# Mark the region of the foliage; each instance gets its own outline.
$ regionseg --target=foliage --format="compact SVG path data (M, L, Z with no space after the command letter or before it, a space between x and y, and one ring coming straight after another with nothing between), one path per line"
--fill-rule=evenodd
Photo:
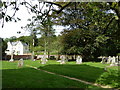
M109 70L109 71L102 74L96 82L100 84L107 85L111 85L112 87L119 88L120 87L119 82L120 82L119 79L120 81L119 72L114 70Z
M4 57L6 54L5 55L5 51L7 48L7 42L1 38L0 39L0 44L1 42L0 47L2 49L1 54L3 59ZM2 46L1 47L1 45L2 45Z
M82 2L40 2L36 4L30 3L28 1L20 2L14 1L16 2L7 2L9 3L3 2L3 4L2 5L4 9L3 8L2 14L3 22L5 21L7 22L12 20L16 21L14 17L17 10L18 11L19 10L19 6L21 5L25 5L29 12L34 13L37 15L32 18L34 20L28 20L32 22L27 26L34 27L35 32L33 36L33 38L36 38L36 34L35 33L39 33L36 31L40 31L40 34L47 36L47 37L44 42L45 45L41 47L45 47L48 52L52 51L49 49L52 47L48 47L51 41L49 41L49 36L53 34L52 25L55 24L64 26L68 26L70 27L66 30L71 32L68 32L64 31L62 35L62 40L60 40L61 44L59 43L60 50L56 49L59 53L68 54L82 54L85 59L88 60L94 59L100 55L107 55L105 56L112 55L117 55L118 52L119 54L120 48L120 41L119 43L120 35L119 29L120 25L120 1L116 2L88 2L90 3ZM6 11L9 6L13 7L15 12L12 16L6 15ZM80 34L80 37L77 33L78 32L85 34ZM72 35L77 35L77 37L76 37ZM58 42L54 42L58 45ZM75 34L72 33L73 30ZM70 33L70 36L66 36L69 35ZM20 20L19 17L18 20ZM68 33L67 34L67 35L64 34ZM49 31L48 29L49 26ZM36 40L37 43L37 38Z
M6 42L10 41L11 42L17 41L17 37L15 36L11 36L13 37L7 38L5 40Z
M83 3L71 3L71 6L66 7L61 13L55 17L55 22L59 24L60 23L64 26L69 26L68 29L64 30L62 34L62 38L61 42L63 46L61 53L66 54L81 54L85 60L92 60L92 59L96 60L98 56L102 55L106 55L106 56L110 55L114 55L118 54L120 49L119 44L119 39L117 32L119 32L117 23L119 22L113 18L116 16L115 14L110 12L110 5L106 3L85 3L81 2ZM76 7L73 6L76 4ZM116 3L115 4L116 6Z

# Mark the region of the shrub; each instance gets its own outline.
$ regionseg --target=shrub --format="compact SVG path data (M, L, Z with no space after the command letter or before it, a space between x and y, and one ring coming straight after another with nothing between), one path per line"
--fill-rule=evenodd
M109 85L115 88L119 88L120 86L119 82L120 78L117 70L109 70L109 71L102 74L99 79L98 78L96 82L103 85Z
M48 59L52 60L56 60L55 56L50 56L50 58Z

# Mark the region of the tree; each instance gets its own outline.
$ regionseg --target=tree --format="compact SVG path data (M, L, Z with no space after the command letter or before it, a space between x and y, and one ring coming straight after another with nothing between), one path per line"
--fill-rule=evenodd
M94 48L92 48L92 44L98 45L97 46L97 48L101 48L102 46L101 51L102 49L106 52L103 53L107 53L112 50L113 50L113 46L116 45L114 51L116 55L117 51L118 53L120 48L119 45L119 26L120 18L119 14L120 8L120 1L118 2L111 2L97 3L89 2L91 3L85 2L65 2L67 3L59 2L49 2L41 3L42 5L43 3L43 7L39 7L40 5L41 4L31 5L28 1L27 3L26 1L19 4L24 5L32 12L37 14L36 15L36 16L39 20L39 24L41 24L45 27L44 23L45 24L48 17L49 16L55 17L54 18L54 23L59 24L65 26L69 26L68 31L79 30L81 31L85 30L86 32L85 36L89 35L87 36L93 37L90 35L86 33L89 32L95 32L96 36L92 39L89 39L93 42L88 45L84 48L91 50L89 51L93 50L95 52ZM3 20L9 21L10 20L9 16L5 16L5 14L3 11ZM75 53L76 53L76 50L73 49L75 49L77 45L76 46L72 46L70 50L71 51ZM49 8L46 10L43 10L43 8L44 6L45 5L45 6ZM5 2L4 4L4 7L8 6ZM99 41L101 41L102 38L103 39L102 45ZM113 44L108 47L106 46L110 44L111 43ZM53 7L55 6L59 7L56 9ZM18 8L16 7L14 8L18 10ZM111 13L112 10L115 13ZM101 39L100 40L96 41L97 39ZM103 42L105 41L108 43L105 43ZM16 3L12 3L12 5L14 4ZM84 49L80 49L81 51ZM70 43L69 41L68 45ZM105 44L104 46L103 44L103 43ZM95 50L97 51L99 49ZM78 32L80 31L76 31ZM66 33L65 31L64 33ZM65 36L64 34L63 36ZM80 38L82 38L81 36ZM65 46L64 48L66 48ZM51 13L53 14L50 14ZM93 43L94 42L96 43Z
M1 55L2 53L2 58L0 56L0 59L3 59L4 59L4 58L6 54L5 55L5 51L7 48L7 42L5 42L1 37L0 40L0 44L1 42L0 47L0 52L2 52Z
M30 43L30 47L32 52L32 60L34 60L34 48L37 44L38 40L37 39L37 35L36 37L37 33L37 32L35 28L36 28L36 24L34 22L33 24L34 17L32 17L33 20L28 24L24 27L21 28L24 28L29 31L30 31L31 41L33 43ZM35 44L35 42L36 42L36 43Z
M110 12L110 6L105 3L80 3L75 9L73 5L74 5L74 3L70 6L64 9L64 11L62 11L60 15L57 19L56 21L59 23L61 22L63 26L69 26L69 28L63 32L62 36L62 40L61 43L63 44L64 48L62 49L62 53L75 54L82 54L86 59L87 60L98 57L100 55L116 55L118 49L115 44L115 41L118 47L118 42L117 44L115 37L118 35L114 34L118 31L118 27L117 22L114 18L116 16L115 14ZM112 45L109 44L112 43ZM110 18L113 17L112 19ZM111 52L113 51L114 53ZM97 53L98 52L100 53Z
M48 59L50 54L50 50L51 46L50 48L51 38L54 36L55 32L55 31L52 26L53 26L53 25L51 17L47 16L49 17L43 22L45 23L38 23L39 26L37 28L40 32L41 36L44 38L44 47L45 55L47 51L48 53Z

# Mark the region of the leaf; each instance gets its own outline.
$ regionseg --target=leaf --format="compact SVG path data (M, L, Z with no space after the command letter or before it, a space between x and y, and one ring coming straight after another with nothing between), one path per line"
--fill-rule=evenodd
M9 20L8 17L5 18L6 22L10 21Z

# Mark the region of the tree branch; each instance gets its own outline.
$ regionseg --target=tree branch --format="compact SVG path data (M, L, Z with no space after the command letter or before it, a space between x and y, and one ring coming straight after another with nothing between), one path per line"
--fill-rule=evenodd
M110 21L105 28L103 32L103 34L105 34L109 26L115 18L114 16Z
M72 3L73 2L70 2L64 6L58 11L57 10L57 14L58 14L64 9Z
M47 3L58 6L62 8L63 7L59 4L51 2L45 2Z

